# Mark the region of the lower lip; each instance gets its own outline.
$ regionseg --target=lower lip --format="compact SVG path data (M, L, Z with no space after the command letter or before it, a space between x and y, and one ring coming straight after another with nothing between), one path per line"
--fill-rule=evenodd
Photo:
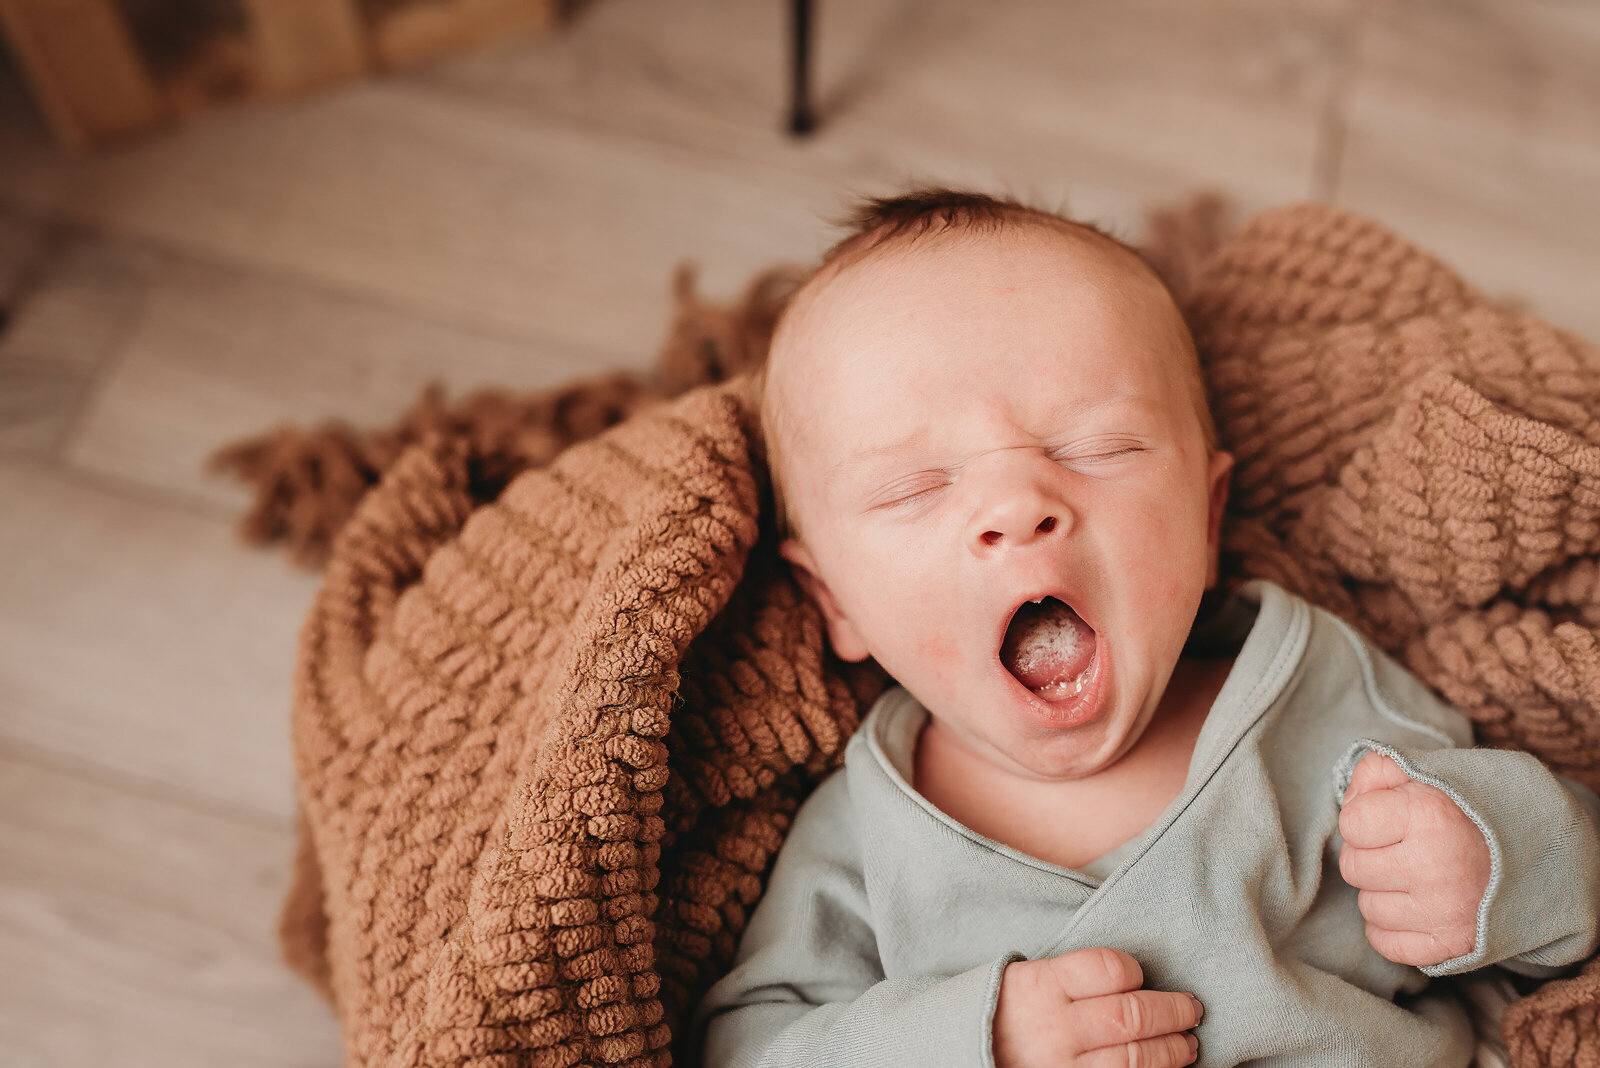
M1015 691L1023 696L1025 706L1033 718L1046 727L1057 729L1077 727L1095 719L1100 711L1102 698L1106 685L1106 669L1103 636L1098 636L1096 649L1087 671L1088 675L1080 692L1060 700L1048 700L1023 686L1020 681L1001 665L1000 670Z

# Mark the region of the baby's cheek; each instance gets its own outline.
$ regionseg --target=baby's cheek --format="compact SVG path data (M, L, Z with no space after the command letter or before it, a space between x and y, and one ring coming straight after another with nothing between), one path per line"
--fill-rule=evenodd
M926 661L930 661L934 663L946 663L953 660L957 654L955 644L946 637L938 635L927 635L917 638L916 645L918 655Z
M960 657L958 645L950 636L933 631L918 631L911 635L910 647L916 660L918 672L925 684L931 682L942 690L948 690L953 684L959 671Z
M1150 591L1154 596L1174 600L1189 596L1196 575L1204 575L1208 562L1204 526L1197 524L1194 516L1175 514L1176 510L1156 509L1143 521L1136 524L1122 547L1129 560L1134 561L1141 572L1152 577L1158 585Z

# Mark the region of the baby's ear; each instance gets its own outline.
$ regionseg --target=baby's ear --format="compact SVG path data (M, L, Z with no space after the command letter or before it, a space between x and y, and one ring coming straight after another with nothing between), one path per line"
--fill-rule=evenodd
M796 578L804 591L816 603L823 614L831 648L835 655L844 661L859 662L868 658L870 653L863 639L839 607L826 583L822 578L812 555L802 543L793 538L786 538L779 544L779 553L791 565Z
M1218 583L1220 576L1220 530L1228 499L1234 460L1231 454L1219 450L1212 455L1208 470L1209 499L1208 504L1208 570L1206 588L1210 589Z

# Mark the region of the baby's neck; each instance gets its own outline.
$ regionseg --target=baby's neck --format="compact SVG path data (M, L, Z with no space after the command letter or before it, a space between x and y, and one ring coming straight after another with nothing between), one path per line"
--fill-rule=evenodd
M974 831L1040 859L1075 869L1143 832L1182 791L1198 734L1233 662L1183 658L1175 668L1160 710L1132 748L1113 764L1082 778L1061 782L1044 782L1000 768L969 751L932 720L924 728L915 747L913 787L935 806Z

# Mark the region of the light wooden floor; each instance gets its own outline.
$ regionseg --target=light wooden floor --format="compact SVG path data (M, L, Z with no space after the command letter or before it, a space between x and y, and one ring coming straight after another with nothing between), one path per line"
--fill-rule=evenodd
M200 461L217 444L281 420L386 420L427 381L533 387L606 365L647 365L666 321L670 267L683 256L700 261L707 291L725 297L769 261L814 257L850 194L890 192L911 178L976 185L1074 209L1132 235L1142 208L1211 186L1250 211L1310 196L1361 208L1434 250L1491 293L1517 296L1558 324L1600 339L1600 6L1589 0L1442 0L1370 4L1349 0L992 0L868 0L821 7L818 81L828 113L816 139L798 144L781 135L783 8L780 0L595 0L564 32L314 97L234 110L95 159L70 159L52 149L11 71L0 71L0 297L15 313L0 350L0 1056L5 1065L335 1065L339 1040L325 1009L277 962L273 928L292 838L286 706L296 628L316 579L232 539L241 491L203 476Z

